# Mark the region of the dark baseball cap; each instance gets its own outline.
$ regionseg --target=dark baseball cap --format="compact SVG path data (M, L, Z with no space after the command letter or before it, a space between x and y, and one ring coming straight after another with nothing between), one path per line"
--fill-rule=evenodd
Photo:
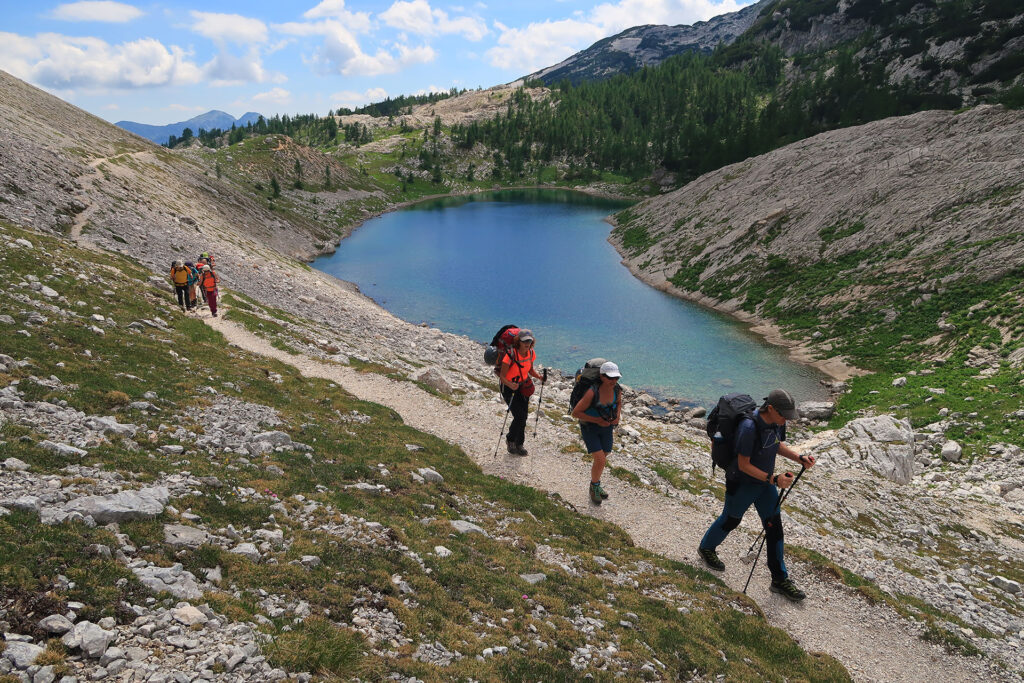
M799 418L800 416L793 398L787 391L780 389L776 389L771 391L765 401L766 405L773 407L780 415L788 420L794 420Z

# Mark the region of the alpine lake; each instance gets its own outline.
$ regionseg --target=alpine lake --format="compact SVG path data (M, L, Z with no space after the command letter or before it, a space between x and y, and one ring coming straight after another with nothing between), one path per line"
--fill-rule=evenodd
M512 323L535 332L538 364L572 373L588 359L599 356L618 363L625 383L661 398L675 397L689 404L711 407L720 395L738 390L760 400L773 387L787 388L798 401L823 399L826 393L817 370L790 360L785 349L768 343L735 320L651 288L633 276L607 240L611 227L603 218L629 205L576 192L546 189L501 191L424 201L368 220L341 243L336 253L315 260L315 268L358 285L361 291L393 314L416 325L422 322L487 343L502 325Z

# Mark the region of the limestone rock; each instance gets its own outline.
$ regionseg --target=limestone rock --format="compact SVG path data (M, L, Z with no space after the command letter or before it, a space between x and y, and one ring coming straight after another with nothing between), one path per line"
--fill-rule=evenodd
M420 476L426 481L434 483L443 483L444 479L443 476L434 470L429 468L419 468L417 471Z
M452 394L453 388L449 383L436 368L428 368L423 370L413 377L415 380L433 388L443 394L448 395Z
M166 487L153 487L134 491L126 491L104 496L89 496L76 499L65 505L65 511L69 513L77 512L85 516L91 516L97 523L101 524L154 518L162 513L170 494Z
M456 529L459 533L464 534L476 533L488 536L487 532L477 525L465 520L453 520L450 522L452 527Z
M13 666L18 669L23 670L33 665L37 657L44 652L44 648L27 642L13 641L7 641L5 650L0 654L0 658L10 661Z
M187 600L194 600L202 597L202 593L194 575L183 569L181 564L176 564L171 567L163 567L153 566L132 568L133 572L145 586L155 593L166 592L180 599Z
M164 539L167 544L174 546L182 546L195 548L207 542L210 538L207 532L199 528L176 524L169 524L164 526Z
M850 422L837 433L841 446L854 458L863 461L868 468L882 476L898 483L909 483L913 476L914 454L914 434L908 420L899 420L889 415L859 418Z
M798 409L800 416L809 420L824 421L831 419L835 411L835 403L827 401L809 401L807 402L802 402L798 404Z
M62 614L53 614L39 621L39 626L46 631L53 634L62 635L66 633L72 629L74 625L72 621Z
M960 462L962 455L962 447L955 441L950 440L944 443L941 450L941 457L948 462Z

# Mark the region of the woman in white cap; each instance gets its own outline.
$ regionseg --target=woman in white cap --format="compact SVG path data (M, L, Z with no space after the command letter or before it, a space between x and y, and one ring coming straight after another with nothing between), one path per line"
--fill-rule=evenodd
M618 366L613 362L606 362L600 366L599 382L593 385L580 399L572 411L572 416L580 420L580 430L587 450L593 458L589 496L593 503L599 505L609 496L602 487L600 479L608 456L613 448L613 427L619 423L622 405L621 390L618 383L621 376Z
M534 367L536 356L534 349L535 338L529 329L521 329L517 335L515 345L501 359L499 378L502 384L501 389L502 395L512 415L512 422L506 438L508 454L525 456L529 453L524 446L526 425L528 414L528 402L535 389L532 379L544 380Z

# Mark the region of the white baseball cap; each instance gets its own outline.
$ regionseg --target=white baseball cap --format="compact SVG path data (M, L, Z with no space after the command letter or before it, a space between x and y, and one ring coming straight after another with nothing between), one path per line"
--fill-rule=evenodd
M601 365L600 370L600 374L610 377L616 378L620 378L621 374L616 363L608 361Z

